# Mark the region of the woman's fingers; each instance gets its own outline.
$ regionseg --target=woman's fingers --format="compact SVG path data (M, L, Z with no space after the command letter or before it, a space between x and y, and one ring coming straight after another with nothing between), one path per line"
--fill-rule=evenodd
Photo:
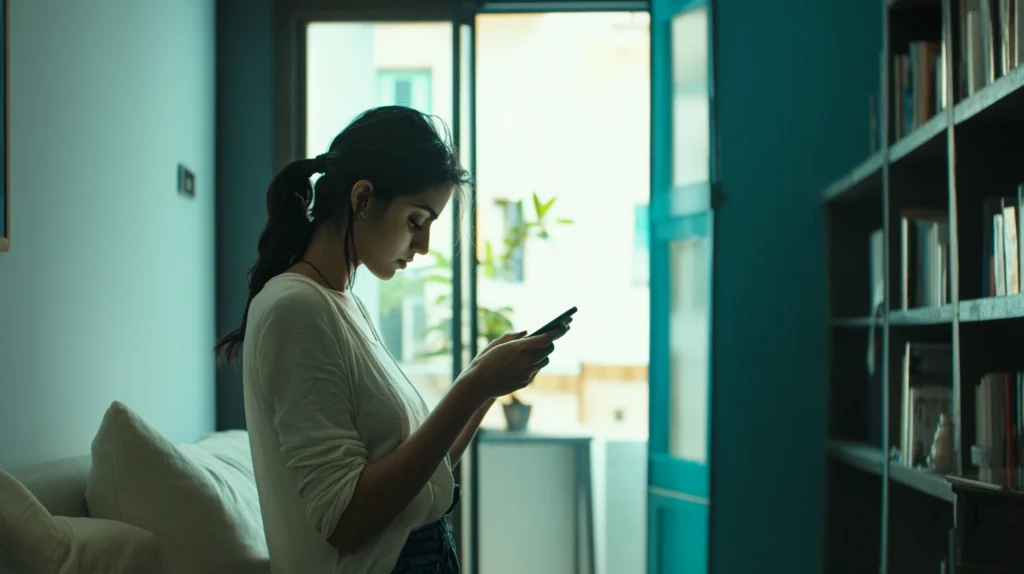
M518 332L512 332L503 334L486 345L484 349L480 353L480 355L497 346L523 337L526 333L526 331L520 331Z

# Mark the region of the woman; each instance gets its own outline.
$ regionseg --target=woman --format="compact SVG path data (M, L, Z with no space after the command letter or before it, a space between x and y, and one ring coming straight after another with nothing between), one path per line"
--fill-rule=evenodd
M338 135L325 155L288 164L274 179L267 193L268 221L258 242L258 260L249 275L249 299L240 328L217 343L221 357L235 363L241 350L247 427L272 567L275 573L402 574L459 572L447 516L459 499L451 471L495 398L524 387L547 362L554 340L565 334L569 325L535 338L510 333L491 344L467 367L432 413L386 349L361 303L351 292L352 278L360 265L384 281L429 249L431 225L469 177L428 117L412 109L392 106L365 111ZM309 178L322 174L313 188Z

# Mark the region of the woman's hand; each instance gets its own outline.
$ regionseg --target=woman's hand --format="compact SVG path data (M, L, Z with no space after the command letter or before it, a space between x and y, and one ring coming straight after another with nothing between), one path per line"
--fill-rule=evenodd
M530 337L525 336L526 332L508 333L491 342L472 362L460 378L465 378L474 391L480 393L484 399L503 396L520 389L530 383L538 371L549 363L549 355L554 349L554 341L563 336L569 329L570 320L561 326L541 335Z

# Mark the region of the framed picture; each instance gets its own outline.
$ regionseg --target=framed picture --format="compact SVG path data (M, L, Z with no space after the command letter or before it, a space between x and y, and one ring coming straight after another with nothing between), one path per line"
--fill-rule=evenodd
M0 56L0 101L0 145L0 252L10 250L10 207L9 174L9 90L8 86L9 34L9 0L0 0L0 48L2 52Z

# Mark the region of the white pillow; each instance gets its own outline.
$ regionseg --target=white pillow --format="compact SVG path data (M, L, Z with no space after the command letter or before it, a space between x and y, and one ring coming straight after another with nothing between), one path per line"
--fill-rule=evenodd
M165 574L233 574L270 573L270 564L260 511L248 438L244 430L214 433L193 444L173 445L121 403L115 401L108 410L92 445L92 466L86 492L90 516L121 521L152 532L156 536Z
M24 574L67 574L78 573L143 574L160 572L159 553L154 536L150 533L130 525L102 519L52 516L26 487L11 475L0 469L0 571L18 572Z

